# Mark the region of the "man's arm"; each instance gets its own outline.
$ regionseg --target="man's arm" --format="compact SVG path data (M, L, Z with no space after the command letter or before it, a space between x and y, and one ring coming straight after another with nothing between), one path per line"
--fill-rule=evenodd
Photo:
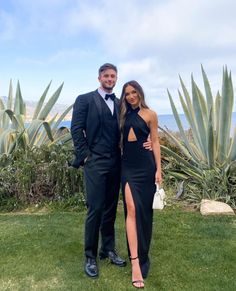
M150 138L150 133L149 135L146 142L143 143L143 147L147 150L153 151L151 150L153 150L152 147L152 142Z
M72 119L71 124L71 133L75 149L76 157L76 158L73 164L77 167L78 167L83 164L83 162L88 155L89 155L89 151L86 136L86 124L88 108L87 98L83 95L80 96L78 96L73 107Z

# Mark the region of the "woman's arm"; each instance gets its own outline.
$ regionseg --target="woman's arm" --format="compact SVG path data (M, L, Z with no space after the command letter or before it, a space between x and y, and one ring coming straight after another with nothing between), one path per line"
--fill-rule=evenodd
M157 183L161 184L162 180L161 167L161 153L159 140L158 131L158 121L157 114L153 111L150 110L150 120L149 124L150 130L150 137L151 139L153 152L157 169L155 177Z

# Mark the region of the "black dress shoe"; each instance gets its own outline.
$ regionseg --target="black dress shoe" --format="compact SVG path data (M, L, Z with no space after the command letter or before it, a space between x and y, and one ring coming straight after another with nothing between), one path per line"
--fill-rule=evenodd
M100 259L102 260L108 258L112 264L116 265L117 266L122 267L126 266L126 261L120 257L119 256L116 252L115 250L113 251L108 251L107 253L101 252L100 253Z
M86 258L85 264L85 268L84 268L86 275L87 275L92 278L94 278L98 277L98 269L97 264L95 259L91 258Z

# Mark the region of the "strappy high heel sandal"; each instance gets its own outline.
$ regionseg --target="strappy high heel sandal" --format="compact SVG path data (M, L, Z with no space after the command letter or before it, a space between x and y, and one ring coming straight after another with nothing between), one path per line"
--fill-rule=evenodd
M142 289L144 288L144 280L135 280L131 282L133 283L132 284L135 288ZM138 256L134 258L130 257L130 261L134 260L139 259ZM139 283L139 286L135 285L135 284ZM140 286L140 284L143 284L143 286Z

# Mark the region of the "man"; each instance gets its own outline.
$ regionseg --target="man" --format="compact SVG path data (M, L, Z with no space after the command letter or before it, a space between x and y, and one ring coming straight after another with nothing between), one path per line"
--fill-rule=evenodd
M116 217L116 212L119 194L120 180L120 153L119 142L120 138L119 125L119 101L112 92L117 80L117 69L113 64L106 63L99 68L99 74L98 79L100 83L100 88L92 92L78 96L74 105L71 126L71 132L74 144L76 157L73 163L74 167L84 166L84 171L86 192L87 214L85 225L85 273L90 277L98 277L98 271L96 258L98 250L99 230L101 231L101 248L99 253L100 259L108 258L115 265L121 267L126 266L126 261L119 257L115 249L115 236L114 225Z

